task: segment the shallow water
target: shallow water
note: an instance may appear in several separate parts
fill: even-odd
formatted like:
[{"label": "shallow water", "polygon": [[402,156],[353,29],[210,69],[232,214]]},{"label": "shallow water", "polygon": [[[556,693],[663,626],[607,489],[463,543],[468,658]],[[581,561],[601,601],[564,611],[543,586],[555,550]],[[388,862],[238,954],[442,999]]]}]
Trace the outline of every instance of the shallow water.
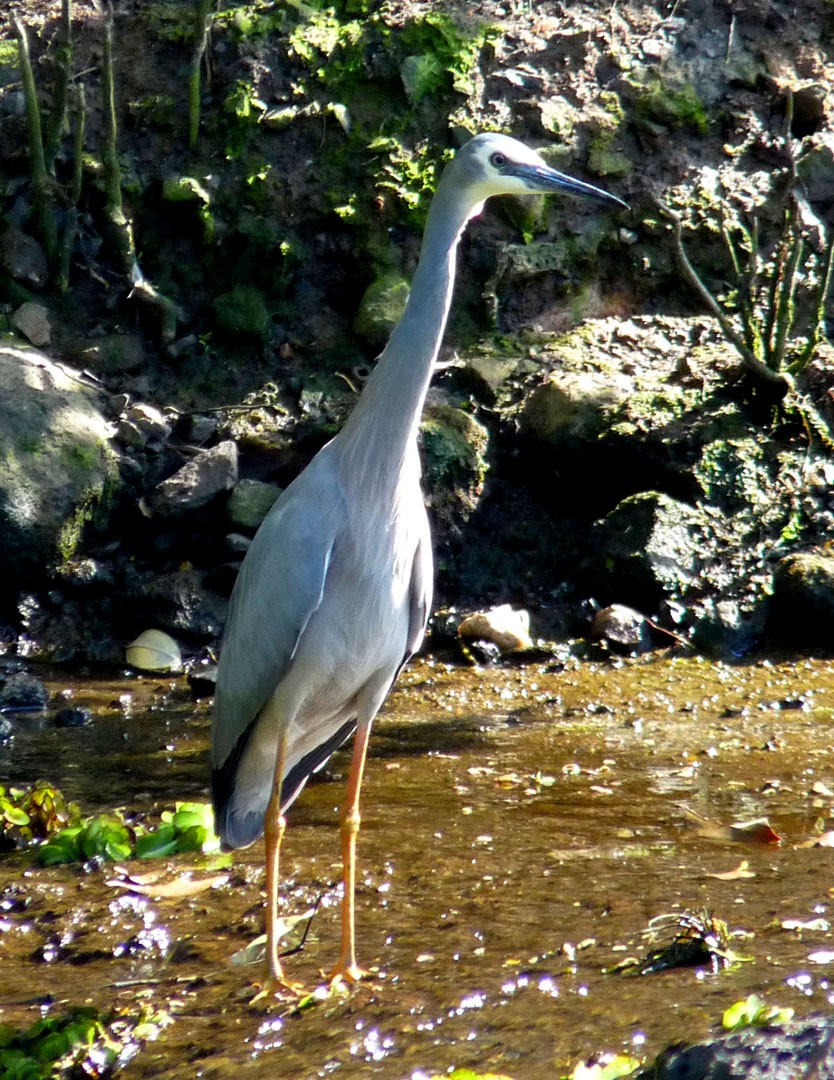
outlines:
[{"label": "shallow water", "polygon": [[[293,1016],[282,1005],[249,1005],[256,969],[229,966],[228,958],[261,932],[262,845],[235,855],[228,884],[183,901],[151,901],[107,886],[112,873],[36,867],[26,853],[2,857],[5,883],[16,882],[27,903],[2,917],[0,1021],[22,1027],[41,1015],[42,1005],[152,1002],[171,1011],[176,1022],[124,1069],[123,1077],[230,1077],[243,1068],[252,1077],[427,1077],[457,1066],[529,1080],[557,1077],[597,1049],[652,1057],[671,1041],[700,1039],[715,1030],[725,1007],[753,992],[802,1015],[834,1004],[831,918],[833,849],[805,845],[834,824],[834,673],[826,662],[809,659],[724,665],[693,658],[653,659],[475,671],[422,660],[408,667],[377,723],[364,788],[357,923],[359,959],[375,976],[343,1000],[329,1000]],[[186,798],[206,798],[209,703],[192,701],[184,680],[53,676],[49,687],[94,710],[93,724],[76,730],[26,723],[0,751],[0,776],[22,785],[46,777],[90,812],[115,807],[147,813]],[[307,789],[293,808],[282,860],[287,914],[321,901],[305,949],[285,961],[289,975],[314,987],[338,953],[338,806],[348,765],[344,752]],[[654,916],[704,907],[745,935],[731,945],[750,960],[718,974],[697,967],[632,978],[604,971],[647,950],[640,933]],[[729,825],[765,816],[783,841],[778,845],[733,838]],[[174,872],[208,877],[217,867],[206,857],[180,856],[166,861]],[[745,860],[752,877],[723,880],[710,875],[734,870]],[[784,920],[817,921],[811,930],[783,929]]]}]

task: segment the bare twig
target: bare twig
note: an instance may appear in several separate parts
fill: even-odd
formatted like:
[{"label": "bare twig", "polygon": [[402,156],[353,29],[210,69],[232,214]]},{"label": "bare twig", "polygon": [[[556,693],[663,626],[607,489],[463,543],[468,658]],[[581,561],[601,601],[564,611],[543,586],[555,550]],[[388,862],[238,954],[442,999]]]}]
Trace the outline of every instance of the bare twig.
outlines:
[{"label": "bare twig", "polygon": [[83,158],[86,124],[86,102],[83,82],[72,88],[73,146],[73,172],[65,223],[61,239],[60,261],[58,279],[58,286],[61,292],[65,292],[69,285],[70,261],[77,233],[78,215],[78,204],[81,196],[83,179]]}]

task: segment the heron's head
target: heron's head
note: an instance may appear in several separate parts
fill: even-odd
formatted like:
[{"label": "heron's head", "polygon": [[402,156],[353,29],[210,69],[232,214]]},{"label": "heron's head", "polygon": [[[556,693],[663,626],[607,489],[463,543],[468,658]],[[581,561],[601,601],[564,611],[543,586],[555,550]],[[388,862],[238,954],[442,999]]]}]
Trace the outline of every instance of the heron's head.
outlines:
[{"label": "heron's head", "polygon": [[499,133],[484,133],[476,136],[467,142],[455,157],[455,170],[459,173],[458,183],[464,187],[474,203],[472,214],[478,213],[483,202],[490,196],[506,194],[519,195],[562,193],[591,199],[620,208],[627,208],[627,204],[618,198],[594,186],[573,178],[552,168],[536,153],[517,140]]}]

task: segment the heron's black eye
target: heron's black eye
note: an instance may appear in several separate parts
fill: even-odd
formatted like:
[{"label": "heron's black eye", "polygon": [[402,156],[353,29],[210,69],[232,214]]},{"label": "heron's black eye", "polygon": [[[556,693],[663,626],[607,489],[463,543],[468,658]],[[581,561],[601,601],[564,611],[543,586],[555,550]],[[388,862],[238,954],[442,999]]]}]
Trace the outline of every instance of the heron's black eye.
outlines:
[{"label": "heron's black eye", "polygon": [[502,169],[507,163],[507,158],[501,152],[495,152],[489,158],[491,165],[497,169]]}]

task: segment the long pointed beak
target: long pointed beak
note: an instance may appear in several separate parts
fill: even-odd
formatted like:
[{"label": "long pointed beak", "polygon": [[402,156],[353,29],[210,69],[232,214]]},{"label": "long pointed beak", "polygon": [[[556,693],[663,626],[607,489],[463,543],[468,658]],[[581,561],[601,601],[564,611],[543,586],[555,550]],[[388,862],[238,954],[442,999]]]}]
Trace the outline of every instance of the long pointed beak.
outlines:
[{"label": "long pointed beak", "polygon": [[525,181],[533,192],[558,192],[590,199],[624,209],[629,209],[629,205],[617,197],[601,189],[550,168],[532,165],[518,164],[513,167],[512,173]]}]

